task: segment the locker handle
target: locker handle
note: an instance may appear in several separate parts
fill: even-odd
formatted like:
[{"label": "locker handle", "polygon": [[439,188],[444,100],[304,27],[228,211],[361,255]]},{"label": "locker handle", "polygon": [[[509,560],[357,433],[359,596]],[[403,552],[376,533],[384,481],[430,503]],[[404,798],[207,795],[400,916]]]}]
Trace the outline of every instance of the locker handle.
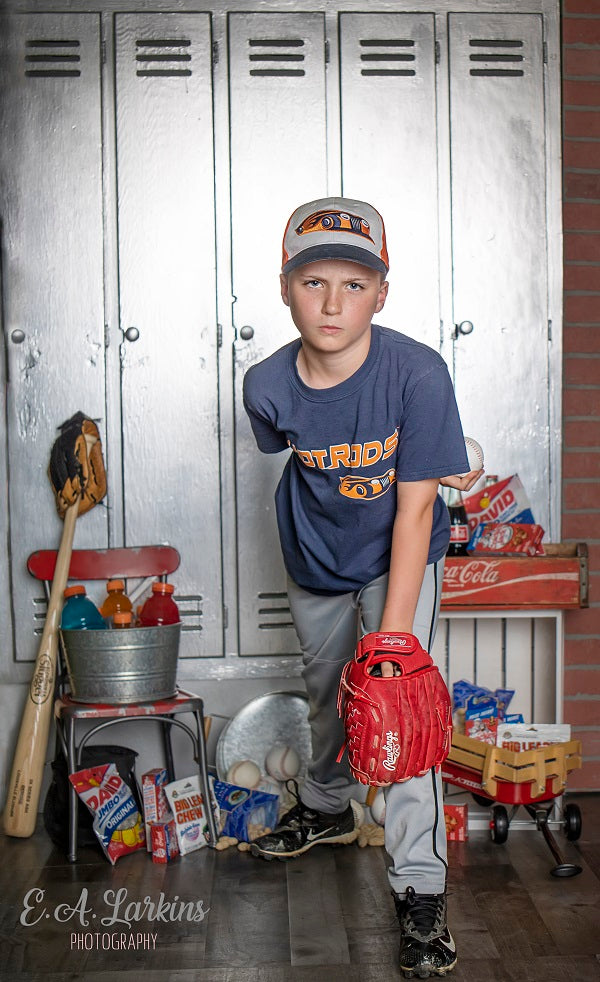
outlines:
[{"label": "locker handle", "polygon": [[243,340],[250,340],[254,335],[254,328],[250,325],[244,325],[240,330],[240,335]]},{"label": "locker handle", "polygon": [[453,337],[456,339],[461,335],[468,335],[472,333],[474,329],[474,324],[470,321],[466,320],[455,325]]},{"label": "locker handle", "polygon": [[124,335],[128,341],[133,342],[137,341],[140,335],[139,330],[135,327],[131,326],[125,330]]},{"label": "locker handle", "polygon": [[19,329],[14,329],[11,334],[11,340],[16,344],[21,344],[25,339],[25,334],[23,330]]}]

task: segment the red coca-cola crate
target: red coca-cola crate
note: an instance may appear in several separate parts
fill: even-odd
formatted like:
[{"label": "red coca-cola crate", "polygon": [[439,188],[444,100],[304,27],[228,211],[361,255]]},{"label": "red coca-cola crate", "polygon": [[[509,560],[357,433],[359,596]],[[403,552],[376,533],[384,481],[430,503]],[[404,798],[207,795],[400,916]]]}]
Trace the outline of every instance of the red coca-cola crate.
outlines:
[{"label": "red coca-cola crate", "polygon": [[585,543],[544,543],[545,555],[532,557],[488,556],[447,557],[442,590],[442,612],[454,610],[477,610],[578,608],[587,606],[587,547]]}]

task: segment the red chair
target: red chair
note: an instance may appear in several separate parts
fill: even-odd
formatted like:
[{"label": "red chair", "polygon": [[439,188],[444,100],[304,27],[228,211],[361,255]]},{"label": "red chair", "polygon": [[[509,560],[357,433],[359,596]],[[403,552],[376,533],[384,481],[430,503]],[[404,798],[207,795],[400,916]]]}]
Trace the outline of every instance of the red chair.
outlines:
[{"label": "red chair", "polygon": [[[202,698],[178,688],[173,697],[157,701],[122,705],[81,703],[73,700],[65,690],[68,681],[64,665],[64,657],[61,653],[61,670],[58,674],[58,692],[54,709],[57,732],[71,774],[79,768],[83,749],[93,736],[104,729],[122,722],[146,722],[151,720],[161,724],[167,772],[171,781],[175,778],[170,727],[175,726],[187,733],[192,742],[199,771],[200,786],[205,802],[210,800],[203,704]],[[81,582],[119,578],[124,580],[153,578],[165,580],[179,567],[180,559],[178,551],[170,546],[144,546],[95,550],[73,550],[69,570],[69,579]],[[27,562],[28,573],[42,582],[48,599],[56,564],[57,550],[41,550],[31,554]],[[69,840],[68,858],[72,863],[77,861],[77,819],[78,801],[75,789],[71,786],[69,804]],[[76,725],[79,720],[99,720],[76,742]],[[211,845],[215,845],[218,837],[213,811],[209,807],[207,814]],[[193,714],[194,729],[176,717],[186,713]]]}]

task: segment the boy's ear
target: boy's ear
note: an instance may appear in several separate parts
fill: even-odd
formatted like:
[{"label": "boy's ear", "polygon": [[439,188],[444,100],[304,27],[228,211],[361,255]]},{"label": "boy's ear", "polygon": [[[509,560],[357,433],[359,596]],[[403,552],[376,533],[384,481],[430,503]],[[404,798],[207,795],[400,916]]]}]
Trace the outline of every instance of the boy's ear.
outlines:
[{"label": "boy's ear", "polygon": [[285,305],[289,306],[288,276],[284,273],[280,273],[280,278],[281,296],[283,301]]},{"label": "boy's ear", "polygon": [[389,285],[388,281],[383,280],[380,286],[377,302],[377,305],[375,309],[375,313],[380,312],[384,305],[386,300],[388,291]]}]

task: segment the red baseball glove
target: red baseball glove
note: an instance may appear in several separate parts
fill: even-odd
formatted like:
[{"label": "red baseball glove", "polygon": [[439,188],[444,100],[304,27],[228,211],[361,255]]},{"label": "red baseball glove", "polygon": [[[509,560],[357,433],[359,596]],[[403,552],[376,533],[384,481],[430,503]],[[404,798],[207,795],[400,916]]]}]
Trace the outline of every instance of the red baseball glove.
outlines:
[{"label": "red baseball glove", "polygon": [[[374,786],[385,786],[425,774],[433,767],[438,768],[450,752],[452,727],[450,695],[439,671],[416,637],[410,634],[377,632],[368,634],[359,641],[354,659],[345,666],[341,678],[338,696],[338,713],[344,718],[346,741],[338,758],[338,762],[347,748],[350,768],[357,781]],[[394,677],[382,677],[377,668],[384,660],[394,665]]]}]

